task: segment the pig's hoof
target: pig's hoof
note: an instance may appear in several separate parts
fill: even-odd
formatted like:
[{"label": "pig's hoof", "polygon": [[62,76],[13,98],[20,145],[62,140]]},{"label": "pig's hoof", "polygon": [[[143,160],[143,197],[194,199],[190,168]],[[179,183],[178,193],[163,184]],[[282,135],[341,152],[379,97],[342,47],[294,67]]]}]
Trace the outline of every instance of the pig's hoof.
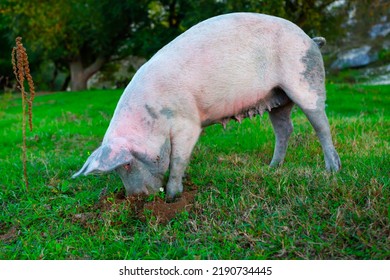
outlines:
[{"label": "pig's hoof", "polygon": [[166,198],[166,202],[169,203],[173,203],[179,200],[181,196],[181,193],[179,193],[173,196],[167,196]]},{"label": "pig's hoof", "polygon": [[282,164],[282,162],[278,161],[271,161],[271,163],[269,165],[270,168],[277,168],[281,166]]},{"label": "pig's hoof", "polygon": [[326,158],[326,169],[330,172],[338,172],[341,168],[341,162],[339,157],[336,151],[332,151],[330,154],[330,159]]},{"label": "pig's hoof", "polygon": [[333,163],[333,164],[328,167],[327,166],[327,171],[335,173],[339,171],[341,168],[341,164],[340,160]]},{"label": "pig's hoof", "polygon": [[183,191],[183,186],[181,183],[177,184],[174,184],[170,182],[168,182],[168,184],[166,188],[166,201],[169,202],[173,202],[178,199],[181,195]]}]

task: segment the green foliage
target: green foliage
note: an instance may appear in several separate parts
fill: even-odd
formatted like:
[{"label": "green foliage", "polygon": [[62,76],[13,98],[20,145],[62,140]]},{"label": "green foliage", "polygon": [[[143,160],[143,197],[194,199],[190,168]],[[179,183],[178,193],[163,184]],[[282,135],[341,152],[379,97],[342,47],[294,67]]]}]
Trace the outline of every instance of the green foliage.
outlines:
[{"label": "green foliage", "polygon": [[[49,1],[37,1],[39,0],[25,1],[11,0],[8,4],[8,9],[3,12],[5,15],[12,16],[11,25],[15,34],[22,34],[24,37],[34,49],[43,51],[53,59],[67,59],[81,54],[81,52],[86,55],[85,60],[88,60],[88,56],[111,55],[117,52],[120,40],[127,38],[139,28],[139,24],[147,15],[147,10],[145,7],[145,1],[98,1],[94,0],[82,1],[71,0]],[[136,25],[130,28],[131,23]]]},{"label": "green foliage", "polygon": [[[41,1],[37,0],[24,1],[16,0],[9,0],[0,2],[0,37],[6,37],[6,43],[0,45],[0,68],[2,75],[11,76],[8,51],[8,42],[13,42],[17,36],[22,36],[27,48],[33,51],[30,55],[31,64],[34,76],[40,76],[37,82],[41,90],[66,87],[68,81],[67,76],[71,74],[70,63],[76,61],[81,64],[84,70],[99,59],[105,63],[111,60],[118,60],[131,54],[148,58],[175,37],[200,21],[216,15],[233,12],[258,12],[283,17],[296,23],[312,36],[324,35],[329,39],[333,36],[340,36],[344,30],[340,28],[340,24],[347,14],[343,8],[330,8],[334,0],[307,1],[279,0],[270,1],[262,0],[243,0],[239,1],[229,0],[222,1],[210,0],[143,0],[139,1],[131,0],[120,1],[104,0],[88,0],[84,1],[72,0]],[[75,73],[72,79],[83,74]],[[50,71],[49,65],[54,65],[54,70]],[[91,75],[87,72],[85,80]]]},{"label": "green foliage", "polygon": [[9,78],[13,76],[13,73],[11,61],[10,57],[11,57],[12,46],[13,46],[7,37],[9,35],[10,31],[9,27],[7,25],[6,20],[2,17],[1,16],[1,11],[0,14],[0,68],[0,93],[4,90],[5,86],[9,86]]},{"label": "green foliage", "polygon": [[161,199],[165,200],[166,194],[165,196],[165,192],[162,190],[158,191],[160,192],[154,194],[150,194],[146,199],[146,201],[150,202],[156,200],[157,198],[161,198]]},{"label": "green foliage", "polygon": [[79,67],[75,72],[70,71],[73,86],[77,84],[77,78],[82,80],[81,84],[86,85],[86,80],[101,67],[104,62],[112,58],[132,53],[132,44],[125,44],[132,36],[144,26],[147,20],[147,0],[139,1],[128,0],[124,1],[94,0],[81,1],[73,0],[43,1],[34,0],[28,1],[11,0],[0,4],[0,14],[5,18],[13,36],[23,36],[26,45],[38,54],[43,59],[53,61],[57,70],[69,69],[75,61]]},{"label": "green foliage", "polygon": [[[192,210],[184,211],[165,224],[160,224],[150,212],[142,222],[128,204],[115,202],[116,195],[123,187],[118,175],[110,174],[71,179],[71,175],[78,170],[90,153],[99,145],[110,120],[121,91],[89,91],[37,96],[35,100],[34,132],[28,136],[29,175],[31,179],[29,193],[22,186],[20,151],[21,140],[20,121],[20,98],[15,97],[9,102],[0,124],[0,259],[388,259],[390,255],[388,204],[390,191],[388,172],[390,168],[388,155],[389,147],[390,103],[389,86],[328,85],[327,111],[336,147],[339,152],[343,166],[338,174],[325,173],[321,147],[308,121],[298,109],[293,112],[294,132],[291,138],[285,163],[282,168],[272,169],[267,166],[272,156],[274,138],[268,115],[239,123],[230,122],[224,131],[219,124],[206,128],[195,148],[189,168],[185,188],[196,186],[198,191]],[[106,190],[107,200],[111,203],[109,208],[102,207],[99,198],[102,190]]]},{"label": "green foliage", "polygon": [[0,100],[0,120],[5,114],[5,112],[9,105],[11,100],[12,100],[12,94],[10,92],[5,92]]},{"label": "green foliage", "polygon": [[386,63],[390,62],[390,49],[383,49],[379,52],[378,56],[379,60],[384,63]]}]

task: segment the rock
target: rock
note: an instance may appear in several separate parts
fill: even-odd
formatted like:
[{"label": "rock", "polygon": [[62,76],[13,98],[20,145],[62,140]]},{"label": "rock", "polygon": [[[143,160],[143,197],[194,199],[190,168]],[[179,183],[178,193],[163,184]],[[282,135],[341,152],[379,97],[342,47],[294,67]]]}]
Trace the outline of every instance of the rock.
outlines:
[{"label": "rock", "polygon": [[146,61],[146,59],[134,56],[130,56],[123,59],[116,61],[111,62],[106,65],[104,69],[94,74],[88,81],[88,89],[94,88],[113,89],[124,88],[135,73]]},{"label": "rock", "polygon": [[377,24],[373,26],[372,27],[369,33],[371,39],[374,39],[378,37],[386,37],[390,32],[390,22],[385,22],[387,23],[383,23]]},{"label": "rock", "polygon": [[378,60],[378,53],[370,53],[371,49],[371,46],[366,45],[359,48],[352,49],[348,51],[339,54],[337,60],[332,63],[331,68],[334,69],[338,69],[353,68],[365,66],[369,64]]},{"label": "rock", "polygon": [[374,68],[370,68],[365,71],[364,76],[368,77],[368,81],[364,83],[366,84],[375,85],[389,85],[390,83],[390,64]]}]

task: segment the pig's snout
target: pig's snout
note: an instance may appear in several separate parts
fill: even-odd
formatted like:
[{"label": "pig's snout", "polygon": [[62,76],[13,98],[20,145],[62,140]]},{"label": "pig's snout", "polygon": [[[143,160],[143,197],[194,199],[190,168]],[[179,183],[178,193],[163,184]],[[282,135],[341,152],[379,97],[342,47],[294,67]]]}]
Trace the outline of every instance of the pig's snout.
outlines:
[{"label": "pig's snout", "polygon": [[148,169],[141,166],[137,166],[137,164],[132,164],[131,166],[126,164],[121,166],[116,169],[116,171],[120,177],[124,186],[126,190],[126,195],[143,194],[147,194],[155,193],[159,191],[163,184],[163,180],[162,176],[156,175],[151,173]]}]

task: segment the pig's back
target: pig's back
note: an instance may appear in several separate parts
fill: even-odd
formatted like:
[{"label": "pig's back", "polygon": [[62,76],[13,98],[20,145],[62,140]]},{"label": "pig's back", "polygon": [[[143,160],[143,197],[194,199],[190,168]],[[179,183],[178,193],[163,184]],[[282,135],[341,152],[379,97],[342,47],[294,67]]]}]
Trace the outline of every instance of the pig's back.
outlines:
[{"label": "pig's back", "polygon": [[202,22],[189,29],[155,54],[145,66],[140,76],[144,82],[148,81],[152,94],[161,96],[152,96],[166,100],[170,96],[174,96],[177,103],[183,105],[196,102],[202,120],[209,119],[220,119],[228,113],[235,114],[244,108],[252,105],[269,94],[271,89],[278,85],[278,80],[285,62],[280,57],[297,57],[304,51],[305,45],[300,43],[311,39],[303,31],[294,24],[284,19],[266,15],[250,13],[235,13],[215,17]]}]

